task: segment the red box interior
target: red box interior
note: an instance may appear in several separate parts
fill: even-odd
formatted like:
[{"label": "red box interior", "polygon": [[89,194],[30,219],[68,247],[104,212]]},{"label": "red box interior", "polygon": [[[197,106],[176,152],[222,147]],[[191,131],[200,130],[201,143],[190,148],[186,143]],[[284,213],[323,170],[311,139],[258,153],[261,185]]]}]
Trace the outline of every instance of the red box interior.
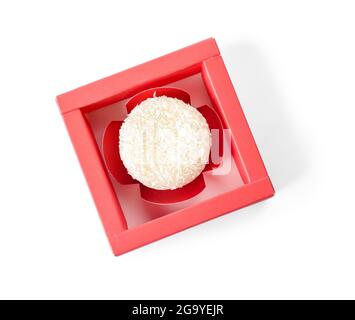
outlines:
[{"label": "red box interior", "polygon": [[[231,158],[231,169],[228,175],[216,175],[212,171],[203,173],[205,183],[205,187],[203,191],[187,200],[178,203],[168,204],[163,204],[153,203],[142,199],[138,184],[121,184],[110,174],[110,179],[127,222],[128,228],[131,228],[148,221],[185,208],[191,207],[192,205],[214,197],[218,195],[235,189],[243,185],[244,181],[241,177],[238,166],[234,160],[235,154],[231,156],[226,152],[223,158],[223,164],[229,164],[227,157]],[[103,157],[103,147],[102,143],[104,131],[111,122],[116,120],[123,121],[127,115],[125,106],[129,98],[99,109],[84,113],[92,130],[102,157]],[[197,107],[207,105],[215,109],[204,84],[201,74],[197,73],[184,79],[169,83],[161,87],[172,87],[181,89],[190,94],[191,100],[191,105]],[[118,150],[118,136],[117,138],[117,152]]]},{"label": "red box interior", "polygon": [[[272,196],[274,191],[251,133],[214,39],[209,39],[196,44],[64,94],[57,97],[57,101],[88,183],[114,253],[118,255],[231,211]],[[199,194],[181,202],[164,204],[154,203],[142,199],[138,184],[121,184],[111,174],[105,162],[103,150],[103,135],[108,125],[113,121],[123,120],[127,114],[125,106],[131,97],[144,90],[157,87],[173,87],[184,90],[190,95],[192,106],[197,108],[206,105],[213,108],[223,122],[223,127],[229,130],[231,137],[231,155],[224,153],[224,164],[230,159],[231,169],[227,175],[215,175],[213,171],[203,173],[205,188]],[[117,133],[117,153],[118,151],[118,131]]]}]

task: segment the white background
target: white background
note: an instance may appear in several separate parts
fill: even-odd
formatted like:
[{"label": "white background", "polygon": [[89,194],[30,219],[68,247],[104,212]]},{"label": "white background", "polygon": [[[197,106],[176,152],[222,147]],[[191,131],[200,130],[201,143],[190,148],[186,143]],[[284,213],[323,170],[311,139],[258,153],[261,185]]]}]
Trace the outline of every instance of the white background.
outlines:
[{"label": "white background", "polygon": [[[354,202],[355,128],[355,25],[353,1],[98,1],[13,1],[0,1],[0,151],[0,298],[235,298],[355,298],[355,207]],[[117,258],[112,255],[91,197],[55,102],[55,95],[204,39],[211,36],[216,38],[256,140],[277,192],[274,198],[217,219]]]}]

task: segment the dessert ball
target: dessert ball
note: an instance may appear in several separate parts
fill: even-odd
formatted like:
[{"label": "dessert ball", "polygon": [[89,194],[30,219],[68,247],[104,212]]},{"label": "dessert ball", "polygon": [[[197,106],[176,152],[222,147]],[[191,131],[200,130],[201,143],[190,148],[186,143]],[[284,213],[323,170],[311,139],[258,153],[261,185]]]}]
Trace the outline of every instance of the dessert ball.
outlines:
[{"label": "dessert ball", "polygon": [[148,98],[134,108],[122,124],[119,134],[119,152],[124,165],[131,176],[147,187],[159,190],[173,190],[182,187],[191,182],[200,175],[209,159],[211,144],[211,135],[209,127],[205,119],[199,111],[190,105],[178,99],[164,96]]}]

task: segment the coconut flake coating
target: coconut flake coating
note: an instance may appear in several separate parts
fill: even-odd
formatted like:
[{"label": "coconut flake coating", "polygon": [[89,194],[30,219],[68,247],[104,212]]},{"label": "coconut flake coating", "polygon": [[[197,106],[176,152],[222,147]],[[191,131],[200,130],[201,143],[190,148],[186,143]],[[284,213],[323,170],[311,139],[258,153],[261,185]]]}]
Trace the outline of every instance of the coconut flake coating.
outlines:
[{"label": "coconut flake coating", "polygon": [[144,185],[157,190],[170,190],[180,188],[191,182],[200,175],[208,161],[211,147],[211,135],[209,127],[205,119],[198,110],[178,99],[163,96],[146,99],[134,108],[122,124],[119,134],[119,150],[121,158],[129,174]]}]

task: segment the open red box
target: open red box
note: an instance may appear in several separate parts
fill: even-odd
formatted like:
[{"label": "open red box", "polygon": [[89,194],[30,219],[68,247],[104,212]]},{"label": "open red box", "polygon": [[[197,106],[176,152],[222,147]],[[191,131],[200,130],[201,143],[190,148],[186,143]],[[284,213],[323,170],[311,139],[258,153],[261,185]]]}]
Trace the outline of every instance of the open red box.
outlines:
[{"label": "open red box", "polygon": [[[114,254],[119,255],[231,211],[267,198],[275,193],[244,115],[216,43],[214,39],[209,39],[164,56],[58,96],[57,101],[92,194]],[[122,121],[126,115],[126,103],[135,95],[145,90],[158,87],[174,87],[189,93],[192,106],[208,105],[219,115],[224,128],[231,132],[231,169],[229,175],[214,175],[209,172],[203,174],[206,187],[201,193],[178,203],[153,203],[141,198],[137,184],[121,184],[113,175],[104,156],[103,139],[106,130],[112,121]]]}]

